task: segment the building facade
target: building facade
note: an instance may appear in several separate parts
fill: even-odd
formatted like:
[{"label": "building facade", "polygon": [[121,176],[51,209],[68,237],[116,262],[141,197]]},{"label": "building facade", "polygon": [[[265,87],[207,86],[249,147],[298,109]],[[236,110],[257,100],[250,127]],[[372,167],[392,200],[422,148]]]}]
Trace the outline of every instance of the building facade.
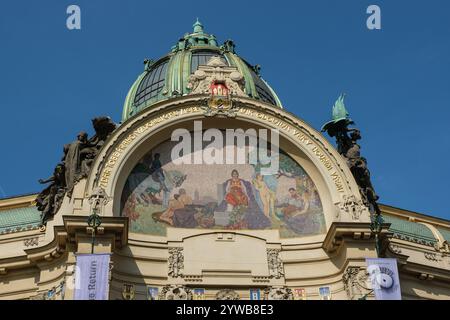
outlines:
[{"label": "building facade", "polygon": [[[195,299],[250,299],[252,293],[258,292],[261,299],[374,299],[366,269],[366,258],[385,257],[397,259],[403,299],[450,299],[450,221],[384,205],[379,206],[382,218],[374,232],[374,208],[366,191],[361,191],[361,179],[349,163],[353,160],[334,147],[323,135],[295,115],[285,110],[275,92],[259,75],[259,66],[253,66],[236,54],[234,44],[230,39],[219,46],[215,37],[204,32],[202,24],[197,21],[192,32],[180,39],[167,56],[155,61],[145,60],[145,69],[129,90],[119,126],[104,117],[93,119],[95,134],[91,139],[82,131],[73,143],[64,146],[64,161],[57,165],[52,176],[41,182],[47,186],[41,193],[0,200],[0,299],[73,299],[76,254],[91,253],[111,253],[109,299]],[[276,171],[245,145],[238,142],[256,141],[258,148],[267,144],[269,159],[278,147]],[[257,161],[239,162],[239,153],[242,149],[247,157]]]}]

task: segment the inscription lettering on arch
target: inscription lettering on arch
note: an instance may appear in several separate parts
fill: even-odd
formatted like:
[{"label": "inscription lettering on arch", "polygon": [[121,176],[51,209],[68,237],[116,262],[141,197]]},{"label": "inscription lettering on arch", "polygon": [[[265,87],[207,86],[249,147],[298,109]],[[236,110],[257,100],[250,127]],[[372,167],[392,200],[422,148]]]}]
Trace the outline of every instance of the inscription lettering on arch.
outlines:
[{"label": "inscription lettering on arch", "polygon": [[[257,111],[250,108],[240,107],[237,114],[259,119],[270,124],[272,124],[292,137],[307,148],[311,150],[311,152],[323,165],[333,182],[338,192],[342,193],[345,192],[342,179],[329,157],[312,139],[299,129],[277,117],[261,111]],[[121,141],[107,159],[100,176],[99,185],[106,189],[108,186],[111,175],[117,163],[122,156],[127,147],[134,141],[140,137],[152,128],[160,124],[171,121],[175,118],[188,114],[202,114],[203,111],[201,107],[184,107],[161,114],[152,118],[129,134]]]},{"label": "inscription lettering on arch", "polygon": [[334,167],[329,157],[308,137],[301,131],[292,126],[284,121],[276,117],[267,114],[262,112],[257,111],[247,108],[240,108],[239,113],[249,116],[253,118],[257,118],[267,122],[273,124],[301,143],[311,150],[312,152],[319,160],[324,166],[329,173],[336,187],[337,191],[343,193],[344,189],[342,181],[340,176],[337,171]]}]

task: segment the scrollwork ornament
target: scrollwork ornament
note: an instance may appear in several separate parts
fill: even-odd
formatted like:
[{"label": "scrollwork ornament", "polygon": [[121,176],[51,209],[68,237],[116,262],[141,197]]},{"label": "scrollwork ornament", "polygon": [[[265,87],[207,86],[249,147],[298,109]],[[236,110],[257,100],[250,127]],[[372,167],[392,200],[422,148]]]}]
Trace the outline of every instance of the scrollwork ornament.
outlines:
[{"label": "scrollwork ornament", "polygon": [[364,205],[362,200],[357,199],[354,195],[343,195],[342,197],[342,201],[337,204],[338,208],[340,212],[345,212],[351,216],[352,220],[359,220],[360,217],[365,208],[365,205]]},{"label": "scrollwork ornament", "polygon": [[216,297],[215,295],[216,300],[240,300],[240,297],[238,293],[233,290],[229,289],[224,289],[217,292]]},{"label": "scrollwork ornament", "polygon": [[267,249],[267,256],[269,271],[269,275],[274,278],[279,279],[283,277],[284,275],[284,270],[283,263],[279,255],[280,251],[281,250],[275,249]]},{"label": "scrollwork ornament", "polygon": [[159,300],[192,300],[193,298],[192,290],[189,288],[183,286],[177,285],[170,285],[163,287],[159,295]]},{"label": "scrollwork ornament", "polygon": [[174,278],[180,277],[184,277],[183,276],[184,263],[183,248],[169,248],[169,254],[168,265],[169,263],[168,271],[168,275]]},{"label": "scrollwork ornament", "polygon": [[291,289],[290,288],[282,287],[269,287],[264,290],[266,299],[269,300],[293,300],[293,293]]},{"label": "scrollwork ornament", "polygon": [[350,300],[355,300],[353,299],[359,298],[367,294],[371,291],[371,286],[368,272],[365,268],[357,267],[348,267],[343,276],[344,289],[345,289],[348,296]]}]

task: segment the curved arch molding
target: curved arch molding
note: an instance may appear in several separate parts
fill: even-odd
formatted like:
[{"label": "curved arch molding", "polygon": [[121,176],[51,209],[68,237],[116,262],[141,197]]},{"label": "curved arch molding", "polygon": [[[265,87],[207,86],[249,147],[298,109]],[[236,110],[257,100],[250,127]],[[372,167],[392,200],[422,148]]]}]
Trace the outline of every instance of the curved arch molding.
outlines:
[{"label": "curved arch molding", "polygon": [[[320,133],[292,114],[261,102],[250,99],[242,98],[233,100],[233,115],[219,114],[214,116],[226,120],[232,118],[269,129],[279,129],[280,139],[286,139],[302,152],[311,162],[319,172],[325,184],[334,208],[334,216],[333,221],[354,221],[365,222],[369,221],[369,214],[366,208],[362,205],[358,188],[343,158],[338,154],[334,148]],[[182,122],[213,118],[206,115],[204,105],[205,97],[189,96],[166,102],[161,102],[153,108],[142,113],[130,119],[121,125],[111,136],[98,156],[85,186],[85,197],[89,196],[89,190],[94,190],[97,186],[102,188],[116,200],[122,190],[118,190],[117,183],[127,162],[129,162],[134,152],[144,143],[161,131]],[[110,202],[105,209],[105,215],[119,215],[115,206]]]}]

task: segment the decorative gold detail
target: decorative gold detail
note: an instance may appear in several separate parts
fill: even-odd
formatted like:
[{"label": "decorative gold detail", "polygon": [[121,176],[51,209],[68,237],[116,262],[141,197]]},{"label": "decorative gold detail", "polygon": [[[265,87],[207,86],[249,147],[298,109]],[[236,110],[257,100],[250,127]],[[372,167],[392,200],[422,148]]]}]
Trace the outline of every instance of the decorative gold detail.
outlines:
[{"label": "decorative gold detail", "polygon": [[135,296],[135,288],[133,284],[123,284],[123,288],[122,295],[124,300],[134,300]]},{"label": "decorative gold detail", "polygon": [[[345,193],[344,183],[349,183],[348,179],[344,181],[339,168],[339,164],[333,164],[330,156],[336,160],[326,147],[318,143],[319,139],[306,130],[302,125],[295,123],[291,124],[283,120],[287,116],[283,116],[280,112],[272,113],[269,111],[258,111],[240,101],[236,98],[232,98],[232,108],[226,112],[231,112],[241,116],[259,120],[265,122],[279,130],[283,131],[293,139],[296,140],[312,153],[323,165],[325,170],[329,173],[329,177],[333,182],[338,192]],[[106,190],[107,189],[111,174],[126,148],[135,140],[152,128],[187,114],[198,113],[203,111],[212,110],[208,104],[208,100],[204,100],[200,105],[185,107],[169,111],[158,116],[153,117],[116,143],[116,147],[105,160],[105,164],[100,174],[98,185]]]},{"label": "decorative gold detail", "polygon": [[108,185],[109,180],[112,170],[122,155],[122,154],[129,144],[135,140],[141,135],[142,135],[151,128],[159,124],[169,121],[174,118],[190,113],[195,113],[201,110],[199,107],[186,107],[180,109],[168,112],[160,116],[153,117],[147,122],[136,129],[125,138],[122,141],[115,149],[109,157],[101,174],[99,183],[100,187],[106,189]]},{"label": "decorative gold detail", "polygon": [[343,181],[334,167],[330,159],[313,140],[297,127],[293,126],[282,120],[278,117],[267,113],[254,110],[244,106],[240,106],[238,111],[239,113],[254,119],[259,119],[269,123],[283,131],[302,144],[313,153],[324,166],[329,173],[330,171],[330,176],[334,183],[338,192],[344,193]]},{"label": "decorative gold detail", "polygon": [[219,114],[223,115],[227,117],[236,117],[238,110],[236,107],[234,107],[232,99],[227,97],[215,97],[213,96],[203,105],[201,107],[204,112],[204,115],[209,117],[214,116]]}]

